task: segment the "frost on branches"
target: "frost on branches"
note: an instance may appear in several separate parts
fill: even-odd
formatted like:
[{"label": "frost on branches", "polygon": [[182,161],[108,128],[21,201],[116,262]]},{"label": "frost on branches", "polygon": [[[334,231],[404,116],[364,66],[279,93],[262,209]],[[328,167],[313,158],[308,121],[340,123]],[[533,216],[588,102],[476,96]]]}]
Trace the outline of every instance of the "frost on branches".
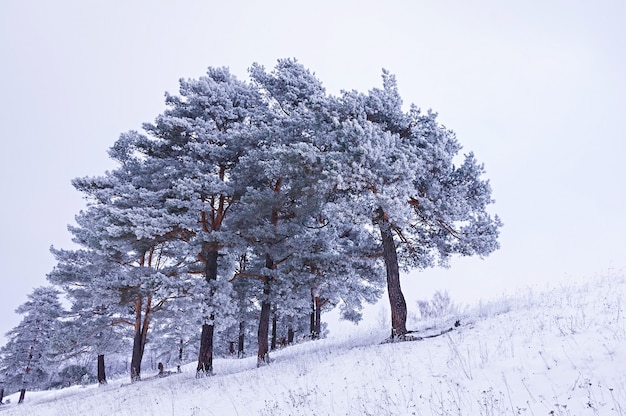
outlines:
[{"label": "frost on branches", "polygon": [[79,250],[53,250],[58,262],[48,279],[64,290],[73,306],[67,320],[76,350],[103,356],[130,346],[130,379],[140,380],[142,360],[146,346],[161,358],[176,355],[181,363],[184,346],[197,346],[197,376],[212,375],[214,353],[238,354],[256,348],[259,366],[269,362],[269,350],[305,338],[316,338],[322,335],[321,313],[338,306],[345,320],[359,321],[363,302],[376,302],[386,285],[390,300],[392,338],[402,338],[406,333],[407,306],[400,286],[400,270],[446,265],[452,254],[485,256],[498,248],[499,219],[488,212],[492,194],[482,166],[470,152],[456,165],[461,147],[453,132],[438,123],[434,112],[422,113],[415,105],[404,111],[394,76],[383,71],[383,86],[364,93],[352,91],[330,96],[313,73],[295,60],[280,60],[270,72],[256,63],[250,68],[250,81],[240,81],[225,68],[210,68],[202,78],[181,80],[179,95],[166,94],[166,110],[140,131],[124,132],[109,151],[119,167],[98,177],[76,179],[73,184],[87,198],[87,208],[76,216],[77,225],[69,227]]},{"label": "frost on branches", "polygon": [[350,211],[362,217],[363,225],[373,223],[378,230],[386,272],[392,323],[392,338],[403,337],[407,331],[406,325],[407,309],[400,285],[399,269],[430,267],[437,263],[445,265],[452,254],[485,256],[498,248],[497,238],[501,220],[487,213],[487,206],[492,202],[490,184],[482,178],[483,167],[476,162],[473,154],[466,155],[462,165],[457,166],[452,162],[461,148],[453,132],[438,124],[434,113],[422,114],[417,107],[411,105],[410,112],[403,112],[395,78],[384,70],[383,75],[383,89],[374,89],[366,95],[353,92],[344,93],[339,102],[339,120],[343,126],[340,141],[348,151],[343,152],[344,160],[339,169],[340,185],[347,195]]},{"label": "frost on branches", "polygon": [[19,403],[24,402],[26,389],[44,389],[49,387],[54,378],[57,363],[56,359],[60,352],[57,347],[62,334],[60,319],[63,315],[63,310],[58,298],[60,293],[57,289],[48,286],[35,288],[32,293],[28,295],[28,301],[17,308],[16,312],[25,316],[17,326],[7,333],[8,342],[0,350],[0,377],[4,378],[4,387],[9,394],[20,390]]}]

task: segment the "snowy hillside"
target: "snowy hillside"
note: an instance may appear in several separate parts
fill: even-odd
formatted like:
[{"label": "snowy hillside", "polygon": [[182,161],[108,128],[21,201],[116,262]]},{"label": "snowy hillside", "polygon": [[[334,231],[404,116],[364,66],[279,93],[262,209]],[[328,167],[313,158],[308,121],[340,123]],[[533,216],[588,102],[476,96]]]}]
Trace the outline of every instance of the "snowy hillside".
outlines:
[{"label": "snowy hillside", "polygon": [[[256,369],[256,358],[216,360],[214,377],[196,380],[193,363],[181,374],[147,380],[131,385],[126,379],[110,381],[107,387],[88,386],[43,393],[28,392],[25,405],[16,405],[17,395],[9,396],[11,404],[0,406],[0,415],[52,415],[56,416],[115,415],[328,415],[626,415],[626,322],[622,302],[626,287],[623,276],[612,276],[580,286],[563,287],[542,294],[530,290],[520,296],[477,306],[462,316],[420,323],[422,340],[392,344],[381,343],[387,335],[387,330],[359,328],[352,333],[286,348],[271,355],[274,362],[266,367]],[[452,327],[458,317],[461,325],[442,335],[430,338],[424,335],[438,334]]]}]

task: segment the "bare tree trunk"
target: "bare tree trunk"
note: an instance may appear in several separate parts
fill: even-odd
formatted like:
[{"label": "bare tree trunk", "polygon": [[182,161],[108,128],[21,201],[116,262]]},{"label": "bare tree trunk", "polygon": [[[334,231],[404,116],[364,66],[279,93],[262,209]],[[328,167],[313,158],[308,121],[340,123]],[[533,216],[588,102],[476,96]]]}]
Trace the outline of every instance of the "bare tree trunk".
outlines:
[{"label": "bare tree trunk", "polygon": [[311,305],[312,310],[311,308],[310,319],[310,329],[309,333],[311,337],[311,339],[316,339],[317,335],[315,331],[315,316],[316,312],[314,296],[312,294]]},{"label": "bare tree trunk", "polygon": [[99,354],[97,358],[97,376],[98,382],[100,386],[108,384],[107,383],[105,369],[105,358],[104,354]]},{"label": "bare tree trunk", "polygon": [[245,354],[244,348],[245,334],[245,321],[240,321],[239,326],[238,348],[237,354],[238,358],[243,358]]},{"label": "bare tree trunk", "polygon": [[[131,361],[130,369],[131,381],[133,382],[141,380],[141,363],[142,359],[141,348],[141,327],[140,323],[135,325],[135,332],[133,341],[133,345]],[[138,308],[139,322],[141,317],[141,308]]]},{"label": "bare tree trunk", "polygon": [[[31,371],[31,364],[33,356],[34,348],[33,344],[30,346],[27,364],[25,371],[25,373],[23,379],[23,385],[21,390],[20,391],[20,395],[18,400],[18,404],[20,404],[24,402],[26,390],[26,383],[29,375]],[[36,338],[35,340],[32,342],[36,342]]]},{"label": "bare tree trunk", "polygon": [[291,326],[288,328],[287,339],[287,344],[289,345],[293,344],[294,340],[294,331],[292,327]]},{"label": "bare tree trunk", "polygon": [[130,371],[131,373],[131,382],[140,381],[141,379],[141,364],[144,352],[151,312],[150,307],[151,300],[149,297],[146,303],[146,308],[142,323],[143,301],[143,296],[139,295],[135,303],[135,332],[134,336]]},{"label": "bare tree trunk", "polygon": [[147,335],[152,314],[151,305],[152,298],[148,296],[143,313],[143,323],[142,318],[143,297],[140,296],[136,304],[137,311],[136,314],[136,319],[135,334],[133,342],[133,349],[131,363],[131,381],[141,381],[141,364],[143,357],[147,340]]},{"label": "bare tree trunk", "polygon": [[271,340],[271,344],[270,348],[272,352],[276,349],[277,335],[277,317],[275,311],[272,317],[272,321]]},{"label": "bare tree trunk", "polygon": [[316,338],[320,338],[321,334],[321,310],[323,303],[323,302],[319,296],[315,296],[315,330]]},{"label": "bare tree trunk", "polygon": [[4,388],[0,388],[0,405],[4,404],[3,403],[4,389]]},{"label": "bare tree trunk", "polygon": [[401,289],[397,253],[390,224],[388,219],[381,208],[377,210],[378,216],[377,221],[380,229],[383,249],[383,257],[385,262],[387,279],[387,285],[391,311],[391,317],[392,329],[391,334],[392,338],[402,338],[407,332],[406,326],[407,312],[406,302]]},{"label": "bare tree trunk", "polygon": [[[207,375],[213,375],[213,356],[214,318],[215,320],[214,314],[211,314],[208,323],[204,323],[202,327],[201,342],[196,376],[199,377]],[[216,247],[209,247],[205,252],[206,259],[205,270],[205,278],[208,283],[217,279],[217,274],[218,252]]]},{"label": "bare tree trunk", "polygon": [[179,345],[179,351],[177,368],[177,372],[180,373],[182,372],[181,368],[183,357],[183,340],[181,337]]},{"label": "bare tree trunk", "polygon": [[210,324],[202,324],[201,343],[196,376],[201,377],[207,375],[213,375],[213,367],[212,363],[213,355],[213,347],[214,325]]},{"label": "bare tree trunk", "polygon": [[271,310],[271,305],[269,300],[270,286],[269,278],[265,279],[263,293],[264,297],[261,306],[261,311],[258,330],[258,355],[257,366],[269,363],[268,348],[269,325]]}]

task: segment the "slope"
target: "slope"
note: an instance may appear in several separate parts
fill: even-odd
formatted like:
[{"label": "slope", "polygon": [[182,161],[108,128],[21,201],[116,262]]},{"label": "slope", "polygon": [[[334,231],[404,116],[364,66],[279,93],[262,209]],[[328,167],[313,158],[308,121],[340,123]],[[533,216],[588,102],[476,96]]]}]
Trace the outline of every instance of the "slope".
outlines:
[{"label": "slope", "polygon": [[517,297],[481,304],[459,316],[421,323],[417,335],[440,333],[458,318],[462,325],[442,335],[413,342],[383,343],[387,331],[364,329],[327,339],[288,347],[273,354],[271,365],[256,369],[256,358],[216,360],[215,367],[217,374],[212,378],[196,379],[192,363],[183,373],[127,385],[125,380],[113,381],[106,387],[89,386],[46,392],[27,392],[27,403],[17,406],[17,396],[10,397],[11,404],[0,406],[0,415],[78,416],[83,415],[300,415],[557,415],[626,415],[626,324],[622,302],[626,284],[623,276],[613,275],[582,285],[556,288],[540,294],[531,289]]}]

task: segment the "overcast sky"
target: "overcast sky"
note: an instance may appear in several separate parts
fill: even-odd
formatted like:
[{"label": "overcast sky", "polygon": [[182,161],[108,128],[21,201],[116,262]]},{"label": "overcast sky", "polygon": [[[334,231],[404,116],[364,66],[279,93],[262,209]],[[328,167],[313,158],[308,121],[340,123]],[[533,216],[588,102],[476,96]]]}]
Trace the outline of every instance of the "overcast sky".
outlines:
[{"label": "overcast sky", "polygon": [[21,320],[13,311],[55,266],[48,247],[72,248],[66,227],[85,203],[69,182],[73,177],[99,175],[116,166],[107,158],[107,150],[121,133],[153,120],[163,109],[164,91],[177,92],[178,79],[201,77],[208,66],[228,66],[240,78],[247,79],[247,68],[255,61],[271,68],[278,58],[294,57],[317,74],[331,94],[347,88],[364,91],[381,86],[381,68],[396,74],[405,103],[437,111],[441,122],[456,132],[465,152],[473,151],[486,168],[496,202],[492,209],[503,221],[500,250],[484,260],[465,259],[453,262],[450,270],[429,270],[402,276],[410,309],[416,299],[429,298],[434,290],[448,290],[455,301],[469,303],[531,285],[557,284],[623,270],[626,264],[626,163],[626,4],[625,0],[431,1],[364,1],[320,0],[311,2],[279,1],[46,1],[3,0],[0,4],[0,134],[3,142],[0,151],[0,338]]}]

